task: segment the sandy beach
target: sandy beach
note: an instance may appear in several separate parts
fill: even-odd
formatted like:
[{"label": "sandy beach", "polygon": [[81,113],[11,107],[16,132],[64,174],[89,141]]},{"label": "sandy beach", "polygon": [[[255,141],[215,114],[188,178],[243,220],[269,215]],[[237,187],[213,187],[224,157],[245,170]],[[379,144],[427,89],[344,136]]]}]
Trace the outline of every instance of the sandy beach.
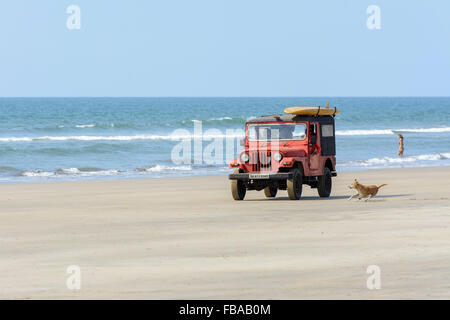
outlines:
[{"label": "sandy beach", "polygon": [[[450,167],[410,169],[393,169],[338,173],[331,199],[319,199],[316,191],[304,185],[302,201],[289,201],[284,190],[273,200],[265,199],[262,192],[248,192],[246,201],[237,202],[232,200],[226,176],[208,177],[1,184],[0,189],[0,299],[94,299],[103,298],[136,299],[361,299],[450,299]],[[346,201],[352,191],[346,187],[355,176],[364,184],[388,184],[377,197],[367,202]],[[66,285],[68,265],[78,265],[81,269],[81,290],[69,290]],[[366,268],[375,264],[381,269],[381,290],[368,290]]]}]

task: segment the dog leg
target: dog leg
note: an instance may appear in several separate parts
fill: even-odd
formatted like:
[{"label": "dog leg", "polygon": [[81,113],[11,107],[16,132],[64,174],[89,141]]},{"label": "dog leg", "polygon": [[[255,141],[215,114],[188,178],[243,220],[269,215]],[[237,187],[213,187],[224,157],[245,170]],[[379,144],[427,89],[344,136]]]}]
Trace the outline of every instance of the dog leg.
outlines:
[{"label": "dog leg", "polygon": [[359,193],[352,195],[348,198],[349,201],[355,197],[359,195]]},{"label": "dog leg", "polygon": [[365,203],[366,202],[374,196],[370,195],[365,199]]}]

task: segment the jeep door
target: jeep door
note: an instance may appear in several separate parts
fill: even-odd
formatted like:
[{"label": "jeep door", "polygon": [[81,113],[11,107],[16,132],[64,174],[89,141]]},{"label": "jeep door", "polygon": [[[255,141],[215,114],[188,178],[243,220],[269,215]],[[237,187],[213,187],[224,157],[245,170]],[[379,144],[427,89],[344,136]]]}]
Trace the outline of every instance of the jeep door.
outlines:
[{"label": "jeep door", "polygon": [[315,122],[311,122],[309,126],[309,133],[308,137],[309,137],[308,147],[309,168],[311,171],[311,175],[317,175],[320,168],[320,160],[321,162],[320,149],[321,145],[320,140],[320,136],[319,123]]}]

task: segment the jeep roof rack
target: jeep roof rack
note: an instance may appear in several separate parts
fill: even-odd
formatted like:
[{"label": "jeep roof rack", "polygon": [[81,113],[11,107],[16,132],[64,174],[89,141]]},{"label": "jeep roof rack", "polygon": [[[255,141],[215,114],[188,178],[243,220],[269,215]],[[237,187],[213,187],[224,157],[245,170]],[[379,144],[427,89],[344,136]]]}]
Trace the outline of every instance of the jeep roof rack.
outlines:
[{"label": "jeep roof rack", "polygon": [[334,117],[330,115],[328,116],[309,116],[297,115],[285,114],[283,115],[264,115],[257,118],[254,118],[247,121],[247,123],[270,122],[280,122],[301,121],[316,121],[322,123],[332,123]]}]

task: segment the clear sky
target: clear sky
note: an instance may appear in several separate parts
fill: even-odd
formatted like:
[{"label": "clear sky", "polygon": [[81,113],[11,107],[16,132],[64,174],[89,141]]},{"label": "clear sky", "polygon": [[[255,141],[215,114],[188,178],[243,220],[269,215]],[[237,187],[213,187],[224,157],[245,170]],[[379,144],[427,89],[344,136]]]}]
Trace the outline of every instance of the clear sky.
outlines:
[{"label": "clear sky", "polygon": [[[409,0],[327,0],[311,1],[289,0],[78,0],[4,0],[0,6],[0,96],[450,96],[450,0],[413,1]],[[68,30],[66,8],[73,3],[81,8],[81,30]],[[369,30],[365,24],[369,15],[365,12],[369,5],[378,5],[381,10],[381,30]]]}]

